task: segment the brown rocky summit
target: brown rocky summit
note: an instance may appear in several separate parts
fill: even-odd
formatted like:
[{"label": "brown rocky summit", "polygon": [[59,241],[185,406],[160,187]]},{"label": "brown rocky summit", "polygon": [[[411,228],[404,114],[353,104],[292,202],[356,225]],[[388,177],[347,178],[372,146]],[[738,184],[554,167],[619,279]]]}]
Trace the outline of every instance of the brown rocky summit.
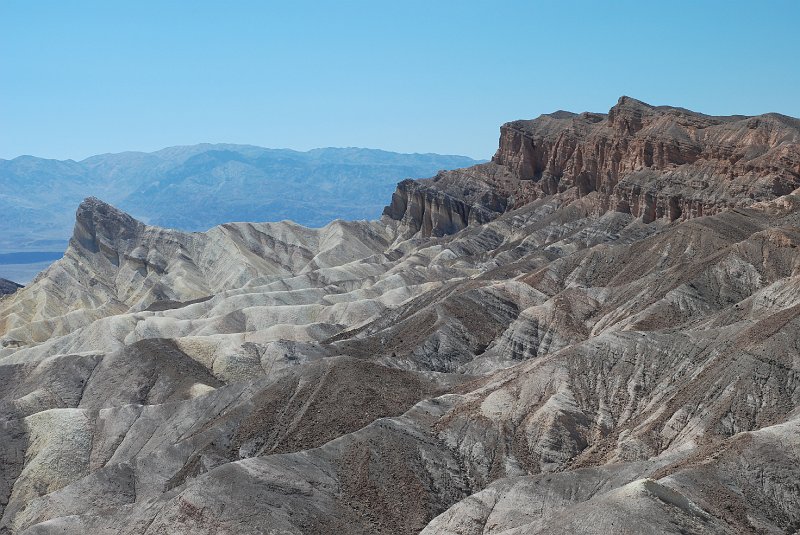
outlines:
[{"label": "brown rocky summit", "polygon": [[450,234],[472,222],[483,222],[539,198],[574,189],[575,195],[582,197],[597,193],[593,198],[598,214],[610,210],[629,213],[649,223],[657,219],[684,220],[785,195],[800,187],[800,120],[774,113],[757,116],[710,116],[675,107],[653,106],[623,95],[608,114],[558,112],[543,115],[536,119],[515,121],[502,125],[498,149],[491,162],[470,168],[441,172],[435,179],[401,183],[386,214],[402,220],[408,205],[414,219],[420,219],[422,236]]}]

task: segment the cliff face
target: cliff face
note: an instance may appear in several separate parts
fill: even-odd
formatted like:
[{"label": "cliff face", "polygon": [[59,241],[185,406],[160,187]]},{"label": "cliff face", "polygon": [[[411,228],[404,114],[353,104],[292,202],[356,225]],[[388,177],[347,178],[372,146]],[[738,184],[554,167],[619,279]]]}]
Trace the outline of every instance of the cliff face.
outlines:
[{"label": "cliff face", "polygon": [[[622,97],[608,114],[558,112],[527,121],[513,121],[502,126],[498,149],[491,163],[443,174],[427,184],[447,193],[450,206],[460,206],[459,210],[484,208],[487,217],[495,217],[504,211],[517,208],[535,199],[572,190],[578,198],[599,191],[596,210],[601,213],[610,210],[631,214],[647,223],[662,218],[674,221],[717,213],[725,208],[745,206],[789,193],[800,186],[800,120],[778,115],[713,117],[674,107],[652,106],[628,97]],[[483,192],[485,198],[475,197],[475,191]],[[408,186],[395,194],[404,196]],[[392,211],[394,219],[402,219]]]},{"label": "cliff face", "polygon": [[581,196],[597,190],[606,196],[608,209],[627,212],[648,222],[658,218],[683,219],[715,213],[727,207],[741,206],[787,194],[800,186],[800,121],[780,115],[713,117],[678,108],[654,106],[623,96],[607,115],[588,113],[577,115],[562,113],[543,116],[535,120],[510,122],[501,128],[500,146],[492,161],[505,166],[520,179],[532,181],[545,195],[554,194],[575,187]]},{"label": "cliff face", "polygon": [[[434,178],[433,182],[408,180],[401,182],[392,197],[391,204],[384,209],[384,215],[401,222],[401,236],[407,238],[419,233],[424,237],[438,237],[453,234],[471,224],[482,224],[490,221],[505,210],[506,204],[503,198],[489,192],[477,198],[469,199],[470,195],[452,195],[436,187]],[[446,172],[442,172],[437,178],[440,179]]]},{"label": "cliff face", "polygon": [[91,253],[102,252],[114,265],[119,266],[119,251],[127,249],[126,244],[134,240],[145,226],[129,215],[93,197],[89,197],[77,209],[75,226],[71,243],[75,246],[82,248]]}]

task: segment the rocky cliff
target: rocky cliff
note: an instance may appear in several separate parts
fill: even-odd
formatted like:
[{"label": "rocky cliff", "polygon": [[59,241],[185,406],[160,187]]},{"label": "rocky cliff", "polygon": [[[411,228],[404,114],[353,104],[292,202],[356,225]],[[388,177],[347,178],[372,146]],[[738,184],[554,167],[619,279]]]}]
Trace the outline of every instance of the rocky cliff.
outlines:
[{"label": "rocky cliff", "polygon": [[447,190],[437,187],[437,183],[444,178],[461,172],[441,172],[436,178],[428,180],[406,180],[400,183],[392,197],[391,204],[385,208],[383,214],[392,219],[400,221],[402,230],[401,237],[408,238],[417,234],[423,237],[439,237],[457,232],[471,224],[483,224],[493,219],[506,208],[506,201],[488,188],[481,191],[459,190],[456,195],[449,194]]},{"label": "rocky cliff", "polygon": [[[429,205],[444,220],[454,219],[461,224],[465,212],[480,211],[483,219],[492,218],[507,210],[518,208],[535,199],[569,191],[579,198],[596,191],[595,210],[600,213],[610,210],[631,214],[647,223],[661,218],[672,221],[713,214],[727,208],[745,206],[789,193],[800,186],[800,120],[780,115],[714,117],[669,106],[654,106],[623,96],[608,114],[557,112],[531,120],[514,121],[501,126],[499,147],[490,164],[440,174],[434,181],[417,181],[439,191],[426,193],[429,200],[445,195],[448,202]],[[395,194],[392,209],[385,212],[396,219],[402,219],[398,209],[409,203],[415,207],[420,202],[409,199],[409,186],[402,186]],[[439,233],[462,228],[456,225],[440,227]],[[417,225],[426,233],[429,226],[420,221]]]}]

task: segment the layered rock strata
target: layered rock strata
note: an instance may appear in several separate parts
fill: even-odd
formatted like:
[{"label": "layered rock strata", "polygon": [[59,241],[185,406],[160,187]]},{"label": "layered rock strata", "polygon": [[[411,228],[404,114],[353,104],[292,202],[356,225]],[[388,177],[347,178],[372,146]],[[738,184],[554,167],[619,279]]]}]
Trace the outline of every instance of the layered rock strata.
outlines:
[{"label": "layered rock strata", "polygon": [[622,97],[608,114],[556,112],[532,120],[514,121],[501,126],[499,147],[491,162],[468,169],[442,173],[434,179],[416,182],[415,188],[402,183],[387,214],[401,221],[404,206],[429,208],[415,210],[446,223],[422,225],[423,236],[446,234],[460,229],[468,220],[465,215],[476,211],[475,221],[489,219],[541,197],[571,190],[579,197],[598,192],[597,211],[613,210],[628,213],[647,222],[662,219],[673,221],[714,214],[724,209],[743,206],[787,194],[800,186],[800,120],[773,113],[753,117],[739,116],[715,117],[667,106],[652,106],[628,97]]}]

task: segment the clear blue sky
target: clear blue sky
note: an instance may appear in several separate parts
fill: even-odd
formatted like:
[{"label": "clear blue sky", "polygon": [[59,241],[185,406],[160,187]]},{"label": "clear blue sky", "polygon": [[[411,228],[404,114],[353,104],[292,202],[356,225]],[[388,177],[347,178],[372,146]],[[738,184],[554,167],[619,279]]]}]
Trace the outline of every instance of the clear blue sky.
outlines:
[{"label": "clear blue sky", "polygon": [[535,116],[558,109],[607,111],[623,93],[655,104],[677,105],[712,114],[755,114],[773,111],[800,117],[800,1],[573,2],[495,1],[228,1],[64,1],[0,0],[0,159],[29,154],[45,157],[79,159],[93,154],[129,150],[155,150],[166,146],[204,142],[228,142],[303,149],[325,146],[360,146],[407,152],[456,153],[485,159],[495,151],[500,123]]}]

